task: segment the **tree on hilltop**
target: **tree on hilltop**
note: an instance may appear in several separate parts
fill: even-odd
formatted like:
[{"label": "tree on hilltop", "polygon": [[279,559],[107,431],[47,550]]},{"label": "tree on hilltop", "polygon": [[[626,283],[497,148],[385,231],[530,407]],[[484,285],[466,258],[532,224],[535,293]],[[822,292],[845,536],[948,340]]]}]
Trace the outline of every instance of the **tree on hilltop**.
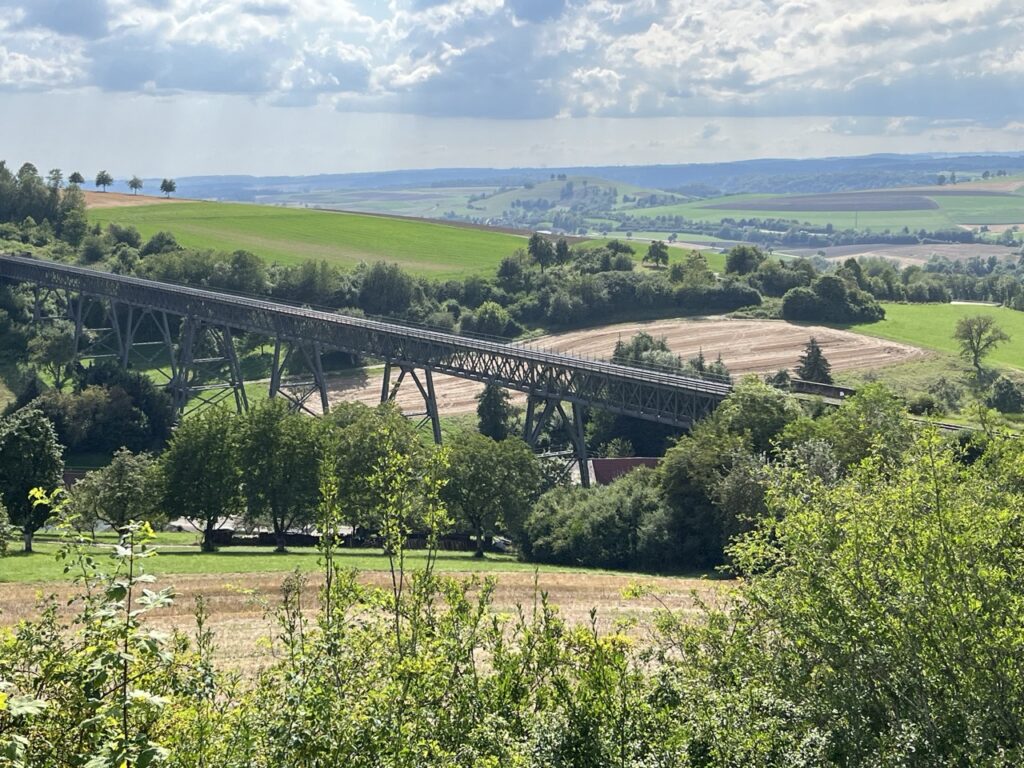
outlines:
[{"label": "tree on hilltop", "polygon": [[172,179],[164,178],[160,185],[160,191],[166,195],[164,196],[170,198],[170,195],[176,191],[176,182]]},{"label": "tree on hilltop", "polygon": [[68,179],[69,184],[80,185],[85,184],[85,178],[80,172],[76,171],[71,173]]},{"label": "tree on hilltop", "polygon": [[105,193],[107,187],[115,183],[113,178],[106,170],[102,170],[96,175],[95,182],[95,186],[102,189]]},{"label": "tree on hilltop", "polygon": [[143,189],[143,180],[138,177],[133,175],[128,184],[129,188],[133,191],[133,194],[137,194],[138,190]]}]

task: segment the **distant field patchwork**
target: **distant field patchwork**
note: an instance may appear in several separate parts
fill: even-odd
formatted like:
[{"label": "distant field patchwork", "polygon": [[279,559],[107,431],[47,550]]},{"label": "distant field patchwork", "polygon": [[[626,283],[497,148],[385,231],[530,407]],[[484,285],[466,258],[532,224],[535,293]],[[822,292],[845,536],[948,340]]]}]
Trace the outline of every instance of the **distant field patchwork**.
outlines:
[{"label": "distant field patchwork", "polygon": [[525,246],[525,239],[516,235],[424,222],[383,217],[230,203],[193,202],[177,204],[95,209],[89,209],[90,220],[103,224],[111,222],[135,226],[145,238],[159,231],[171,231],[184,246],[229,251],[244,248],[270,261],[293,265],[312,258],[345,266],[381,260],[398,263],[411,272],[436,277],[455,277],[493,271],[502,258]]},{"label": "distant field patchwork", "polygon": [[898,230],[902,228],[936,230],[964,226],[1024,224],[1024,196],[1006,191],[965,188],[960,189],[909,189],[811,195],[737,195],[681,204],[643,208],[631,212],[635,217],[682,216],[692,220],[716,222],[726,218],[737,219],[751,218],[795,220],[817,226],[831,224],[837,228],[883,229]]}]

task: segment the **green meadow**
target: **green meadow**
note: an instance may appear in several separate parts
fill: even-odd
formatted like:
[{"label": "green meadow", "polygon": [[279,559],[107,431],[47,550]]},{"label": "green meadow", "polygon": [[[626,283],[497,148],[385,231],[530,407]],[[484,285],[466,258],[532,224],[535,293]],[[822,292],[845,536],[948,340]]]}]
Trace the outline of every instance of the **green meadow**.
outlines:
[{"label": "green meadow", "polygon": [[[198,534],[189,532],[162,532],[157,534],[154,544],[158,556],[146,561],[145,570],[155,575],[186,574],[235,574],[301,571],[308,572],[321,570],[322,553],[316,547],[292,547],[285,553],[274,553],[271,547],[229,546],[212,553],[202,552],[198,545]],[[12,550],[0,563],[0,583],[48,582],[69,579],[73,576],[64,573],[64,563],[55,559],[60,544],[53,535],[41,534],[34,541],[34,554],[21,553],[18,541],[12,545]],[[602,572],[592,569],[539,565],[520,561],[511,555],[489,554],[485,559],[474,558],[472,552],[441,551],[437,553],[436,570],[446,572],[473,572],[477,573],[522,571],[529,572]],[[390,567],[389,559],[378,549],[359,548],[353,549],[342,548],[336,551],[336,561],[339,568],[363,571],[387,571]],[[115,542],[110,534],[101,534],[90,549],[99,560],[111,552]],[[413,569],[425,566],[427,553],[421,550],[410,550],[405,553],[407,565]]]},{"label": "green meadow", "polygon": [[993,316],[997,323],[1010,337],[1010,341],[998,346],[986,359],[988,364],[1000,367],[1024,370],[1024,313],[1004,307],[961,304],[903,304],[885,303],[886,319],[874,323],[845,326],[856,332],[934,350],[951,355],[958,355],[959,347],[953,336],[956,324],[960,318],[977,315]]},{"label": "green meadow", "polygon": [[781,198],[781,195],[737,195],[674,205],[643,208],[630,211],[631,215],[640,218],[654,218],[660,216],[682,216],[696,221],[717,222],[727,218],[739,220],[752,218],[794,220],[816,226],[824,226],[831,223],[837,229],[851,228],[881,230],[899,230],[905,226],[912,230],[925,229],[933,231],[965,225],[1024,223],[1024,196],[1016,195],[999,197],[963,194],[952,196],[935,196],[931,198],[939,207],[935,209],[919,210],[830,211],[724,209],[709,207],[765,198]]},{"label": "green meadow", "polygon": [[525,246],[525,239],[515,235],[431,222],[366,215],[232,203],[194,202],[89,210],[90,220],[105,225],[110,222],[135,226],[145,239],[160,231],[170,231],[183,246],[224,251],[248,250],[271,262],[294,264],[313,259],[348,266],[381,260],[395,262],[414,274],[443,278],[493,272],[502,258]]}]

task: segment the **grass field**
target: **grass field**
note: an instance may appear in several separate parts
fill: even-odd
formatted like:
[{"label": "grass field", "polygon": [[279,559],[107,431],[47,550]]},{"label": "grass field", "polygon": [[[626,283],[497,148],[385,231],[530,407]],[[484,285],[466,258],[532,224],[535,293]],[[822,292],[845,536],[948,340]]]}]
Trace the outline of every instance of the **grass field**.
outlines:
[{"label": "grass field", "polygon": [[849,326],[844,326],[856,332],[931,349],[951,355],[958,354],[959,347],[953,337],[956,322],[961,318],[976,315],[993,316],[998,324],[1010,337],[1010,341],[996,348],[986,359],[987,363],[995,366],[1024,370],[1024,313],[1004,307],[957,304],[897,304],[885,303],[886,318],[879,322]]},{"label": "grass field", "polygon": [[229,203],[197,203],[94,209],[89,211],[90,220],[103,224],[111,222],[135,226],[145,239],[160,231],[170,231],[185,246],[226,251],[246,249],[270,261],[290,265],[314,258],[345,266],[380,260],[398,263],[412,273],[443,278],[493,272],[502,258],[525,246],[525,239],[516,235],[434,223],[373,216]]},{"label": "grass field", "polygon": [[[268,547],[230,546],[213,553],[202,553],[197,544],[198,534],[188,533],[159,533],[155,544],[159,555],[146,561],[146,571],[157,575],[277,573],[299,570],[310,573],[319,569],[320,551],[312,547],[295,547],[284,553],[275,553]],[[0,561],[0,583],[39,582],[66,580],[72,577],[63,572],[63,564],[55,559],[58,543],[52,536],[40,535],[35,540],[34,553],[27,555],[20,551],[20,542],[11,542],[15,550]],[[437,559],[436,570],[447,572],[602,572],[594,569],[557,567],[521,562],[511,556],[492,554],[483,559],[474,558],[471,552],[440,552]],[[336,554],[340,567],[370,572],[389,570],[389,560],[379,550],[367,549],[342,550]],[[405,553],[408,568],[422,568],[425,563],[426,552],[416,550]],[[115,542],[111,535],[98,537],[95,553],[101,557],[108,552]]]},{"label": "grass field", "polygon": [[767,195],[738,195],[675,205],[635,209],[629,213],[639,218],[653,218],[659,216],[681,216],[698,221],[717,222],[723,219],[775,218],[822,226],[832,223],[837,229],[850,228],[881,230],[898,230],[902,228],[936,230],[965,225],[1000,224],[1024,224],[1024,195],[990,196],[964,194],[966,195],[937,195],[927,199],[935,201],[937,208],[920,210],[826,210],[829,195],[821,195],[813,210],[796,210],[782,206],[778,209],[760,209],[759,201],[774,200],[785,201],[785,196]]}]

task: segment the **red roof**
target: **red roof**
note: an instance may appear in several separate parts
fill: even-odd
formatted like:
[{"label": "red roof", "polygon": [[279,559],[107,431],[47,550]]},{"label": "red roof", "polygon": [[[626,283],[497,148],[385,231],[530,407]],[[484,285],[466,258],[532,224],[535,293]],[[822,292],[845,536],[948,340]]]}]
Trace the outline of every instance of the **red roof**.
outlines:
[{"label": "red roof", "polygon": [[591,460],[594,483],[601,485],[607,485],[617,478],[638,467],[656,468],[660,462],[660,458],[638,457],[629,457],[627,458],[600,458]]}]

